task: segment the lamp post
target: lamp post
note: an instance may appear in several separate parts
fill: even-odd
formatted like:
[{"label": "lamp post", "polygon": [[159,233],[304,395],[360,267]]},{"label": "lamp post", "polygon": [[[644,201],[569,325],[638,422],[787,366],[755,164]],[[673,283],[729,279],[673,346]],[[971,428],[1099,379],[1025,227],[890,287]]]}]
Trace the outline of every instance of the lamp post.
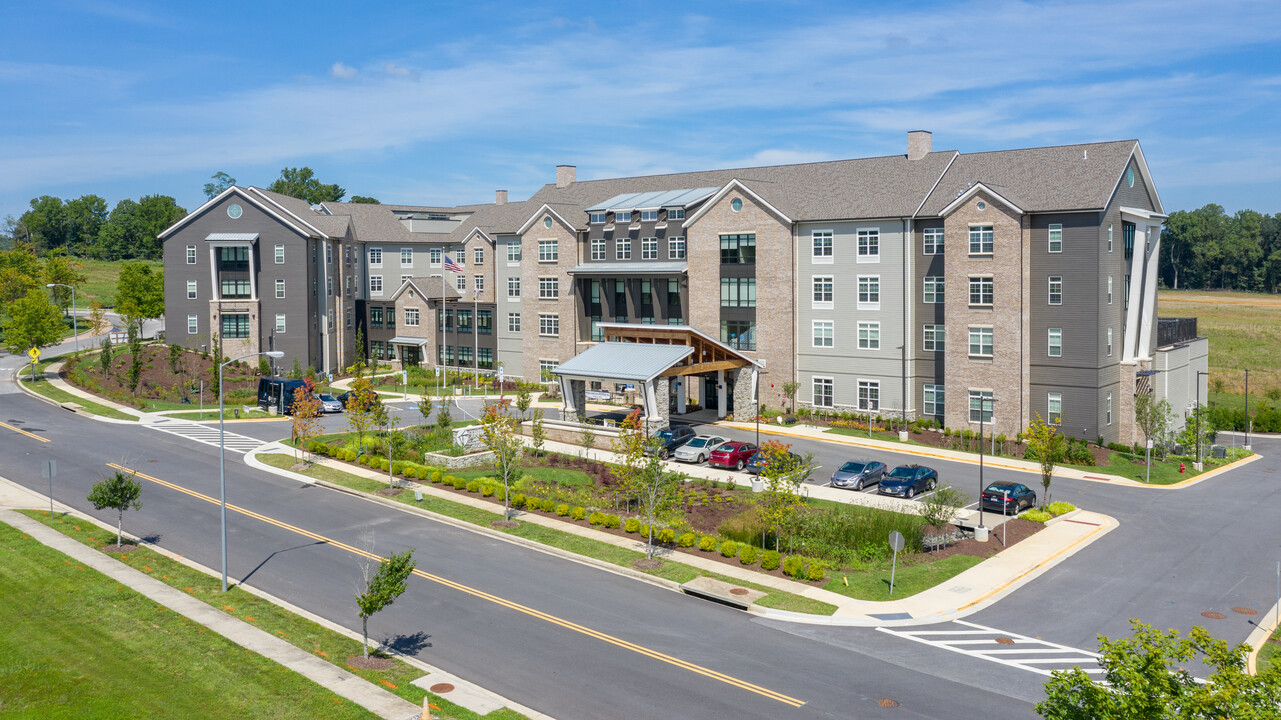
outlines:
[{"label": "lamp post", "polygon": [[994,411],[995,398],[989,398],[980,394],[980,418],[979,422],[980,426],[978,447],[979,445],[979,490],[978,501],[980,512],[979,527],[984,527],[984,522],[983,507],[982,502],[984,461],[983,463],[983,427],[985,423],[984,415],[986,405],[991,403],[993,415]]},{"label": "lamp post", "polygon": [[1197,371],[1196,374],[1196,432],[1196,461],[1195,466],[1198,472],[1202,470],[1201,444],[1200,421],[1201,412],[1200,393],[1200,377],[1209,375],[1208,371]]},{"label": "lamp post", "polygon": [[[65,287],[72,292],[72,327],[76,333],[76,352],[79,352],[79,319],[76,315],[76,288],[64,283],[45,283],[45,287],[52,289],[56,287]],[[1249,374],[1246,374],[1246,387],[1249,387]],[[1246,406],[1246,411],[1250,408]]]},{"label": "lamp post", "polygon": [[224,419],[225,411],[223,373],[225,366],[243,359],[263,355],[275,359],[283,357],[284,353],[280,351],[266,351],[246,354],[219,364],[219,409],[220,489],[221,564],[222,570],[221,590],[224,594],[227,590],[227,534],[226,511],[225,475],[225,426]]},{"label": "lamp post", "polygon": [[1251,419],[1249,413],[1249,369],[1245,368],[1245,435],[1244,450],[1251,450],[1250,441],[1250,433]]}]

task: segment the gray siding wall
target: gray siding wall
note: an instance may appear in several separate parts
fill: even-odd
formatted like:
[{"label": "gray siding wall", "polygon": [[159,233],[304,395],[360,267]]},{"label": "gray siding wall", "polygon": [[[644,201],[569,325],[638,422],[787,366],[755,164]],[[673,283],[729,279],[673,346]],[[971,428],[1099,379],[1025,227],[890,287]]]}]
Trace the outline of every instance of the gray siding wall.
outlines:
[{"label": "gray siding wall", "polygon": [[1197,375],[1197,371],[1204,372],[1208,371],[1208,340],[1203,337],[1192,341],[1162,348],[1154,354],[1154,368],[1160,372],[1154,377],[1155,399],[1169,401],[1174,417],[1172,429],[1179,432],[1184,427],[1187,413],[1198,401],[1198,380],[1200,385],[1200,400],[1203,405],[1207,403],[1207,378]]},{"label": "gray siding wall", "polygon": [[[910,392],[913,398],[911,406],[920,414],[924,413],[924,385],[944,385],[944,353],[940,351],[925,351],[924,346],[924,325],[946,325],[946,304],[942,302],[926,304],[924,293],[924,278],[929,277],[944,277],[944,256],[941,252],[930,255],[925,255],[925,229],[943,229],[943,219],[915,220],[912,230],[912,244],[909,249],[911,278],[908,293],[910,300],[909,332],[913,334],[910,345],[912,349],[909,359]],[[945,238],[945,242],[967,242],[967,238]]]},{"label": "gray siding wall", "polygon": [[[520,243],[520,237],[515,235],[498,235],[493,253],[495,313],[496,361],[501,363],[506,378],[521,378],[523,365],[523,337],[526,332],[537,332],[537,317],[529,318],[522,315],[522,333],[509,333],[509,313],[521,313],[522,302],[509,302],[507,295],[509,277],[521,278],[521,264],[525,262],[525,253],[519,263],[508,263],[508,245]],[[522,287],[522,297],[532,289]],[[536,262],[536,245],[532,250]],[[524,248],[526,254],[530,248]],[[536,286],[532,291],[537,292]]]}]

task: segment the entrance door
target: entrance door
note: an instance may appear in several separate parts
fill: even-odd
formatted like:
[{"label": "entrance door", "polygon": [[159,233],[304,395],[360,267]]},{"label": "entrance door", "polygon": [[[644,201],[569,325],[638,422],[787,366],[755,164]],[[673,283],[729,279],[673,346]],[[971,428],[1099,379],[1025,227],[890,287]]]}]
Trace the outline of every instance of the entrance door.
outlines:
[{"label": "entrance door", "polygon": [[421,361],[421,348],[416,346],[402,346],[401,351],[402,362],[407,367],[415,367],[419,365]]}]

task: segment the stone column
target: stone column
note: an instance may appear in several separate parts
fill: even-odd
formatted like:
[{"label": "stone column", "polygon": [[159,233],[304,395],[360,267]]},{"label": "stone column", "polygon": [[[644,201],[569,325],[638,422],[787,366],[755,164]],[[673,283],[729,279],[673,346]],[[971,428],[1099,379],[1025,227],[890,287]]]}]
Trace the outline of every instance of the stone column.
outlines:
[{"label": "stone column", "polygon": [[659,430],[668,428],[670,424],[670,377],[660,376],[652,381],[656,402],[656,414],[650,417],[656,426],[653,430]]},{"label": "stone column", "polygon": [[717,370],[716,380],[717,400],[717,419],[723,419],[727,416],[726,405],[727,396],[726,389],[725,374],[724,370]]},{"label": "stone column", "polygon": [[570,389],[570,394],[566,395],[567,404],[572,397],[572,406],[578,409],[575,411],[569,411],[573,414],[579,416],[585,416],[586,412],[586,383],[584,380],[572,379],[569,381]]},{"label": "stone column", "polygon": [[733,370],[735,383],[734,388],[735,419],[748,418],[754,418],[756,410],[756,385],[758,378],[758,370],[753,366],[747,366]]}]

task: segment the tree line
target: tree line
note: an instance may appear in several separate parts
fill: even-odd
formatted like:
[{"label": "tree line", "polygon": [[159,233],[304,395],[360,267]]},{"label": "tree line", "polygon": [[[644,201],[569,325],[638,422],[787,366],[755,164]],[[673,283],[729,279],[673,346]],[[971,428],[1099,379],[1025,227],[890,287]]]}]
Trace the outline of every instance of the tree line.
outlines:
[{"label": "tree line", "polygon": [[1274,293],[1281,292],[1281,215],[1264,215],[1252,210],[1241,210],[1230,216],[1218,204],[1209,204],[1192,211],[1176,211],[1169,216],[1161,233],[1160,266],[1161,279],[1165,287],[1175,289],[1218,289]]}]

